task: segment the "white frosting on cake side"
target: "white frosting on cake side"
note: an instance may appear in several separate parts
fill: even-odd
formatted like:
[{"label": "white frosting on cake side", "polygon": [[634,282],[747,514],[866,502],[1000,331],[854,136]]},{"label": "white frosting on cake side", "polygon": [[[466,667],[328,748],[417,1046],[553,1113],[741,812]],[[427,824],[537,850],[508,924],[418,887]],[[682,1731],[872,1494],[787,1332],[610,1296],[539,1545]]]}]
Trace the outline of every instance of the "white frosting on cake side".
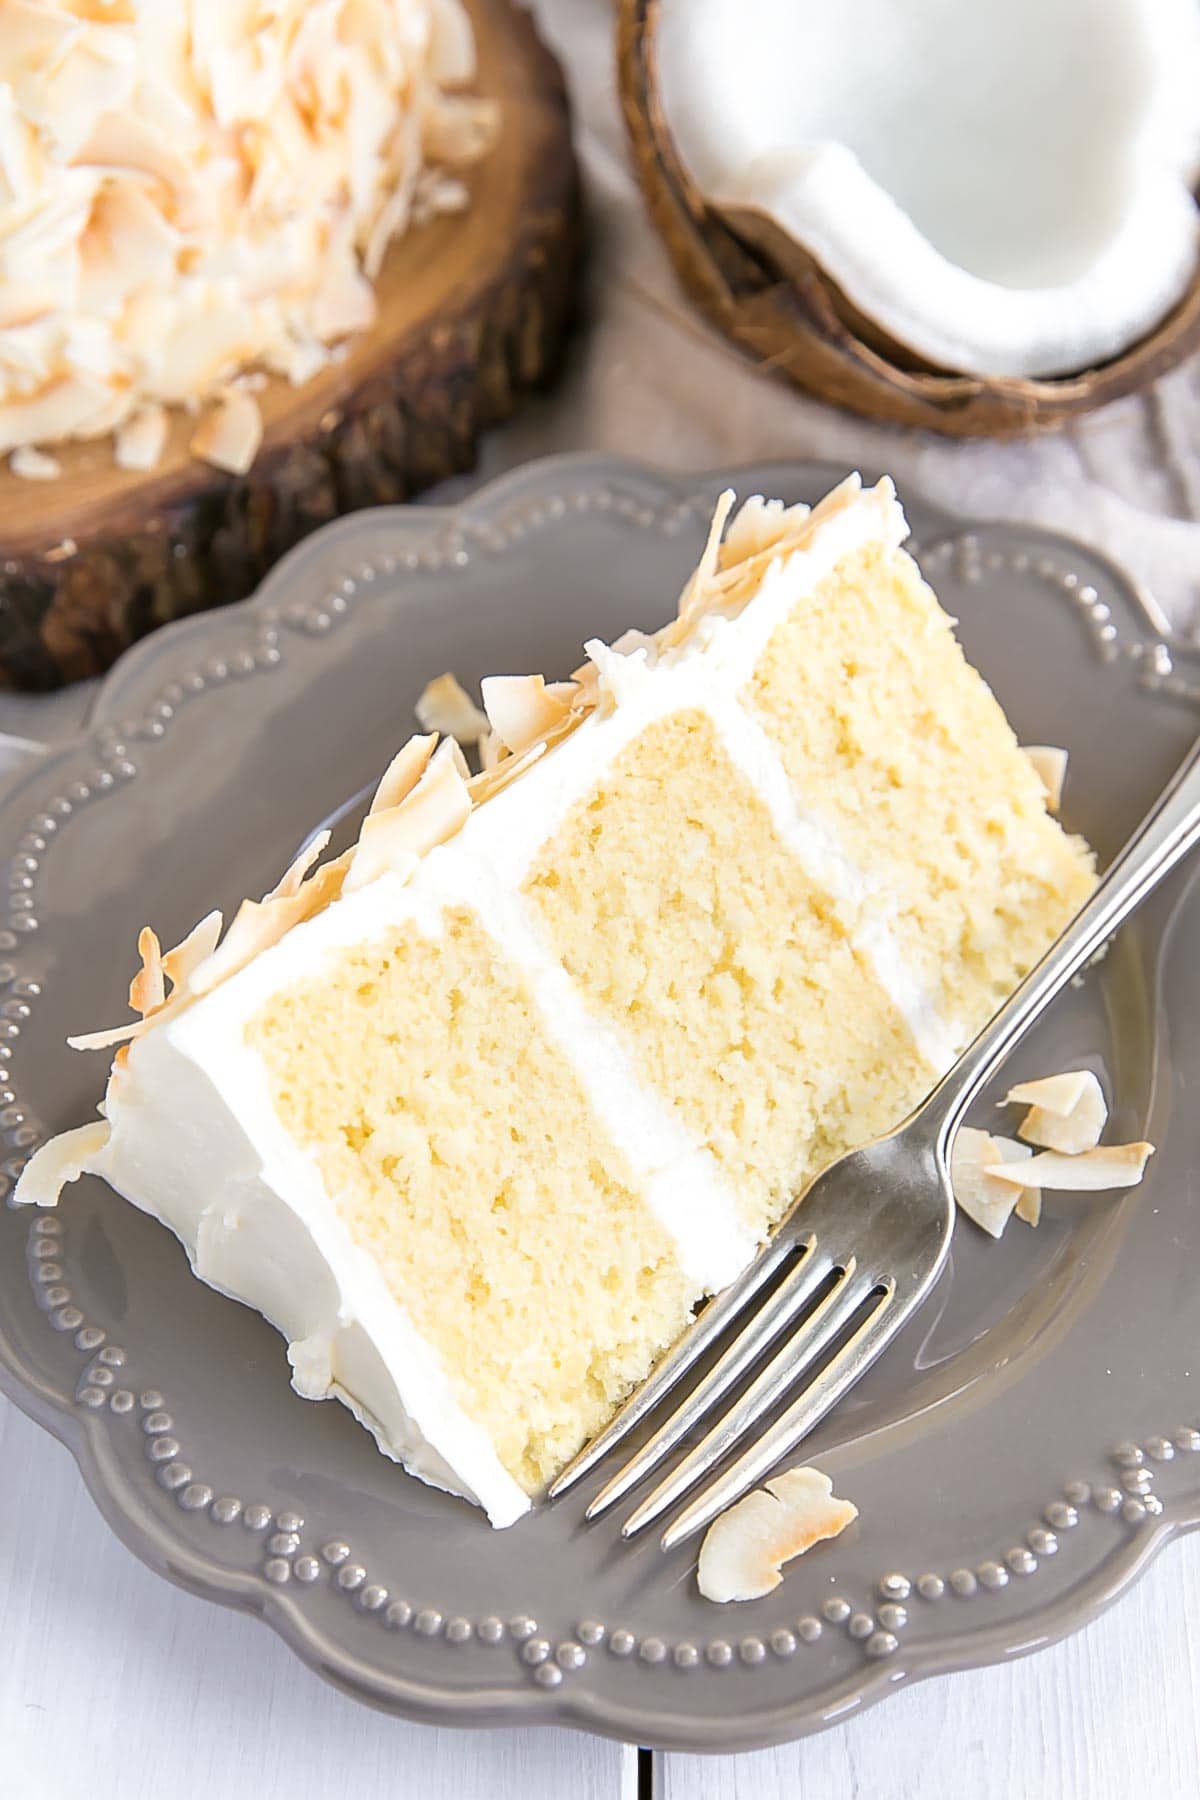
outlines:
[{"label": "white frosting on cake side", "polygon": [[[178,1233],[200,1278],[262,1311],[288,1338],[295,1387],[312,1398],[336,1394],[366,1422],[382,1448],[421,1478],[479,1501],[495,1526],[511,1523],[530,1505],[483,1432],[464,1414],[435,1349],[422,1339],[369,1256],[354,1245],[313,1158],[284,1129],[274,1109],[264,1064],[246,1042],[246,1025],[279,990],[315,976],[338,951],[409,924],[436,938],[448,907],[468,905],[527,981],[547,1034],[571,1063],[588,1100],[677,1248],[678,1263],[702,1288],[717,1290],[745,1268],[756,1246],[711,1152],[641,1080],[616,1028],[594,1017],[543,940],[519,889],[534,860],[570,810],[649,724],[695,708],[711,717],[729,755],[771,813],[780,838],[815,881],[836,895],[859,898],[867,886],[828,822],[804,812],[766,735],[736,699],[776,626],[846,557],[869,543],[897,547],[907,528],[888,482],[818,523],[808,548],[772,562],[752,599],[737,614],[707,616],[690,639],[668,650],[647,644],[624,653],[589,645],[600,672],[603,704],[519,779],[472,812],[459,832],[407,870],[371,881],[296,927],[220,986],[146,1032],[114,1075],[105,1106],[112,1134],[99,1150],[85,1143],[70,1165],[59,1148],[57,1185],[86,1167]],[[878,913],[858,943],[935,1071],[953,1057],[954,1046],[906,969],[884,913]],[[33,1159],[16,1197],[44,1201],[52,1178],[54,1143]]]},{"label": "white frosting on cake side", "polygon": [[109,1139],[87,1167],[177,1233],[199,1278],[259,1311],[287,1337],[294,1387],[309,1399],[337,1395],[370,1427],[381,1449],[424,1480],[478,1502],[495,1526],[507,1526],[529,1509],[528,1497],[501,1464],[485,1432],[462,1412],[440,1360],[390,1293],[372,1257],[354,1244],[325,1189],[315,1163],[284,1130],[271,1102],[262,1061],[245,1046],[244,1023],[258,999],[235,979],[197,1006],[131,1046],[129,1061],[112,1086],[108,1101]]}]

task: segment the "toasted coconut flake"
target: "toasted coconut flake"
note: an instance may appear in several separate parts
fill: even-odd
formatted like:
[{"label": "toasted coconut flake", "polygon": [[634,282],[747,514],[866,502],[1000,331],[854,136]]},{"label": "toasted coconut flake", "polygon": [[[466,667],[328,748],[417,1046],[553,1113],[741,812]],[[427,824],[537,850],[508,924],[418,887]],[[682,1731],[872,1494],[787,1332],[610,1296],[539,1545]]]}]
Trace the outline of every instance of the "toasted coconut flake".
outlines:
[{"label": "toasted coconut flake", "polygon": [[[714,579],[715,596],[724,608],[743,603],[757,588],[771,563],[808,546],[817,527],[851,506],[862,492],[861,477],[852,472],[808,513],[797,507],[788,509],[787,533],[738,561],[732,561],[720,568]],[[887,499],[894,499],[895,491],[891,481],[884,477],[878,487]]]},{"label": "toasted coconut flake", "polygon": [[453,739],[447,737],[437,749],[416,786],[397,806],[371,813],[364,823],[343,891],[350,893],[387,872],[407,874],[421,856],[459,831],[472,810],[472,799],[461,769],[461,752]]},{"label": "toasted coconut flake", "polygon": [[98,1121],[60,1134],[42,1145],[29,1160],[18,1180],[13,1196],[14,1204],[52,1207],[57,1205],[63,1187],[79,1178],[108,1143],[110,1129],[106,1121]]},{"label": "toasted coconut flake", "polygon": [[104,113],[97,121],[88,139],[72,160],[76,167],[90,166],[108,170],[134,170],[162,181],[166,186],[182,191],[188,187],[191,178],[188,162],[170,143],[158,128],[132,111]]},{"label": "toasted coconut flake", "polygon": [[572,679],[545,684],[545,694],[552,700],[568,710],[574,708],[580,685]]},{"label": "toasted coconut flake", "polygon": [[1144,1141],[1120,1145],[1102,1145],[1074,1155],[1045,1150],[1023,1162],[988,1165],[986,1173],[1007,1184],[1025,1187],[1041,1187],[1065,1191],[1102,1191],[1135,1186],[1141,1181],[1147,1161],[1154,1152],[1154,1145]]},{"label": "toasted coconut flake", "polygon": [[1068,752],[1064,749],[1051,746],[1034,745],[1023,747],[1045,789],[1047,810],[1056,815],[1060,809],[1068,765]]},{"label": "toasted coconut flake", "polygon": [[479,740],[478,750],[481,774],[488,774],[495,770],[506,752],[498,733],[489,729],[488,733]]},{"label": "toasted coconut flake", "polygon": [[[72,1048],[83,1050],[107,1048],[136,1040],[152,1027],[166,1021],[194,999],[213,990],[284,936],[293,926],[314,915],[338,896],[349,864],[348,854],[310,873],[329,840],[328,830],[321,832],[300,852],[272,890],[261,901],[243,900],[223,942],[219,942],[222,920],[219,910],[210,913],[169,953],[160,956],[156,936],[147,928],[138,939],[144,967],[131,985],[130,1000],[135,1008],[152,1003],[142,1019],[119,1027],[67,1039]],[[164,979],[173,983],[170,997],[162,999]]]},{"label": "toasted coconut flake", "polygon": [[370,807],[371,814],[388,810],[400,804],[415,787],[424,774],[438,742],[437,732],[424,736],[415,736],[409,739],[392,760],[380,781]]},{"label": "toasted coconut flake", "polygon": [[175,990],[187,988],[195,971],[215,950],[219,941],[223,920],[220,910],[214,910],[204,917],[177,946],[162,956],[162,972]]},{"label": "toasted coconut flake", "polygon": [[490,734],[491,728],[487,717],[474,703],[452,672],[448,671],[427,684],[416,704],[415,714],[423,730],[448,736],[461,744],[475,744]]},{"label": "toasted coconut flake", "polygon": [[67,1038],[68,1047],[78,1050],[102,1049],[125,1044],[141,1036],[154,1025],[161,1022],[182,1004],[185,996],[181,988],[167,1000],[165,993],[165,979],[170,978],[168,960],[162,956],[156,934],[147,926],[139,933],[138,948],[142,966],[129,985],[129,1003],[131,1008],[143,1016],[116,1027]]},{"label": "toasted coconut flake", "polygon": [[212,991],[276,943],[295,925],[311,915],[317,908],[305,887],[298,894],[260,901],[244,900],[236,913],[223,943],[198,968],[191,979],[191,994],[197,997]]},{"label": "toasted coconut flake", "polygon": [[951,1159],[951,1183],[958,1207],[981,1228],[995,1239],[1000,1239],[1016,1204],[1017,1192],[1012,1187],[993,1179],[987,1165],[1001,1161],[1003,1153],[996,1139],[987,1132],[969,1127],[961,1127],[954,1142]]},{"label": "toasted coconut flake", "polygon": [[570,703],[550,691],[541,675],[523,676],[496,676],[485,678],[481,684],[483,704],[490,725],[513,754],[520,754],[536,741],[554,730],[566,716]]},{"label": "toasted coconut flake", "polygon": [[711,1524],[701,1545],[697,1575],[699,1590],[707,1599],[720,1603],[758,1598],[774,1590],[780,1584],[782,1565],[809,1550],[816,1543],[837,1537],[859,1514],[853,1503],[833,1497],[831,1479],[818,1469],[807,1467],[789,1470],[739,1500]]},{"label": "toasted coconut flake", "polygon": [[142,1036],[151,1025],[160,1022],[168,1008],[164,1007],[156,1015],[127,1023],[123,1025],[94,1032],[69,1036],[66,1040],[69,1047],[78,1051],[86,1051],[106,1049],[125,1044]]},{"label": "toasted coconut flake", "polygon": [[71,376],[50,381],[31,395],[20,394],[0,404],[0,454],[20,447],[78,435],[89,436],[94,421],[109,398],[105,388],[90,376]]},{"label": "toasted coconut flake", "polygon": [[[1021,1138],[1030,1144],[1067,1154],[1082,1154],[1098,1145],[1107,1119],[1107,1108],[1099,1081],[1092,1071],[1080,1071],[1068,1076],[1023,1085],[1021,1099],[1042,1088],[1050,1095],[1050,1101],[1032,1104],[1018,1128]],[[1070,1102],[1064,1112],[1063,1105],[1067,1098]]]},{"label": "toasted coconut flake", "polygon": [[470,96],[444,95],[429,106],[424,120],[426,149],[434,159],[450,168],[468,167],[480,161],[494,145],[499,135],[499,111],[494,101]]},{"label": "toasted coconut flake", "polygon": [[1088,1070],[1066,1072],[1017,1084],[1005,1096],[1004,1105],[1021,1104],[1039,1108],[1062,1118],[1068,1118],[1080,1103],[1091,1084],[1098,1086],[1095,1076]]},{"label": "toasted coconut flake", "polygon": [[253,395],[237,388],[228,392],[216,407],[204,416],[191,438],[190,448],[195,455],[227,472],[242,476],[250,469],[262,441],[263,429],[262,414]]},{"label": "toasted coconut flake", "polygon": [[96,196],[80,246],[82,264],[80,302],[94,316],[101,316],[110,309],[119,310],[127,293],[151,283],[171,279],[180,239],[153,201],[147,183],[126,182],[102,186]]},{"label": "toasted coconut flake", "polygon": [[811,509],[802,502],[787,508],[781,500],[751,494],[730,521],[721,549],[720,568],[725,569],[752,556],[773,549],[807,525]]},{"label": "toasted coconut flake", "polygon": [[261,901],[243,900],[221,945],[195,968],[190,981],[190,997],[210,992],[284,937],[289,930],[324,908],[340,892],[347,862],[342,858],[308,875],[313,863],[328,842],[329,832],[323,832],[304,848],[272,890]]},{"label": "toasted coconut flake", "polygon": [[156,467],[160,460],[166,443],[168,424],[166,411],[161,405],[151,404],[135,414],[120,427],[115,436],[115,460],[119,468],[131,471],[145,472]]},{"label": "toasted coconut flake", "polygon": [[470,779],[467,785],[473,804],[479,805],[490,799],[522,774],[546,753],[549,744],[543,740],[535,743],[519,755],[510,755],[500,760],[494,769],[481,772]]},{"label": "toasted coconut flake", "polygon": [[61,465],[55,457],[30,445],[21,445],[14,450],[9,459],[9,467],[12,473],[22,479],[34,481],[50,481],[58,479],[63,471]]},{"label": "toasted coconut flake", "polygon": [[469,16],[459,0],[434,0],[430,32],[430,54],[431,72],[436,80],[457,86],[474,78],[476,67],[474,35]]},{"label": "toasted coconut flake", "polygon": [[[1016,1217],[1035,1228],[1040,1222],[1042,1206],[1042,1197],[1040,1188],[1021,1188],[1013,1210]],[[1026,1161],[1033,1153],[1029,1145],[994,1133],[991,1138],[1002,1162]]]},{"label": "toasted coconut flake", "polygon": [[1021,1189],[1014,1210],[1015,1216],[1035,1229],[1039,1224],[1042,1211],[1042,1192],[1040,1188]]},{"label": "toasted coconut flake", "polygon": [[700,558],[680,597],[679,606],[679,618],[684,620],[703,599],[717,574],[722,534],[736,499],[733,489],[726,489],[718,496],[705,545]]},{"label": "toasted coconut flake", "polygon": [[129,990],[130,1007],[145,1017],[161,1008],[165,1000],[165,986],[160,943],[152,928],[144,927],[139,934],[138,951],[143,966],[131,982]]},{"label": "toasted coconut flake", "polygon": [[264,898],[264,903],[283,898],[291,898],[298,894],[305,879],[329,843],[331,835],[330,829],[322,829],[300,851],[285,871],[276,885]]},{"label": "toasted coconut flake", "polygon": [[322,340],[329,342],[368,329],[374,324],[377,314],[377,305],[373,287],[345,251],[333,260],[313,301],[312,314],[314,329]]}]

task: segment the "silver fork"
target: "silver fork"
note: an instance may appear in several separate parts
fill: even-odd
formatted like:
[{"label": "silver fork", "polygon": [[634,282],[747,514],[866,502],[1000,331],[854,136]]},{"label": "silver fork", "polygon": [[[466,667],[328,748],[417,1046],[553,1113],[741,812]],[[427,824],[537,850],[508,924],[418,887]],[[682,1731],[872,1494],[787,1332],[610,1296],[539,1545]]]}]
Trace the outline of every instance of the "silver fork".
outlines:
[{"label": "silver fork", "polygon": [[[632,1512],[622,1529],[627,1539],[666,1512],[729,1455],[754,1426],[811,1374],[784,1412],[674,1518],[660,1540],[667,1550],[701,1529],[791,1452],[869,1367],[927,1296],[948,1254],[955,1213],[948,1168],[954,1136],[971,1103],[1005,1057],[1064,986],[1200,838],[1200,740],[1078,914],[1042,960],[915,1112],[896,1131],[828,1166],[797,1199],[751,1267],[717,1296],[600,1434],[570,1463],[549,1489],[554,1498],[579,1481],[647,1416],[744,1313],[748,1320],[700,1382],[590,1502],[585,1517],[599,1517],[655,1469],[777,1341],[782,1345],[698,1443]],[[786,1329],[808,1306],[809,1312],[792,1332]]]}]

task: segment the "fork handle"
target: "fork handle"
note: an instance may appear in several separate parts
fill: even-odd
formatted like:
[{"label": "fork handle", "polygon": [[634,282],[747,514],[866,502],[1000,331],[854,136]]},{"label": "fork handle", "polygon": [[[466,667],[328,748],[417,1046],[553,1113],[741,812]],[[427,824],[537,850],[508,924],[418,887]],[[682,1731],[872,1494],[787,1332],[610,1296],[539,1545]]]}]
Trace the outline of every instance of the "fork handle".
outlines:
[{"label": "fork handle", "polygon": [[1130,914],[1200,840],[1200,743],[1198,739],[1161,796],[1102,878],[1087,903],[924,1102],[916,1116],[930,1127],[939,1155],[947,1156],[953,1136],[971,1102],[1015,1045],[1075,973],[1085,965]]}]

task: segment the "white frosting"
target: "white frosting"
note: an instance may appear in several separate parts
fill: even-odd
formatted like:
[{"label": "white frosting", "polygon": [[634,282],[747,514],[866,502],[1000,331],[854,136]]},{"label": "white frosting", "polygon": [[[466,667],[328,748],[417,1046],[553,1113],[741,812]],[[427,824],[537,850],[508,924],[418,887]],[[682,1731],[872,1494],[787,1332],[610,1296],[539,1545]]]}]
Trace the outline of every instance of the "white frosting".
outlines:
[{"label": "white frosting", "polygon": [[[348,895],[293,930],[227,982],[137,1040],[108,1097],[111,1138],[97,1154],[73,1147],[72,1169],[80,1162],[177,1231],[200,1277],[263,1312],[288,1338],[295,1387],[310,1398],[335,1393],[368,1425],[382,1448],[422,1478],[479,1501],[495,1525],[508,1524],[528,1508],[528,1499],[500,1462],[485,1432],[465,1415],[434,1349],[422,1339],[368,1254],[355,1246],[313,1158],[288,1134],[274,1110],[264,1063],[246,1043],[245,1025],[275,993],[316,972],[339,951],[409,923],[430,937],[439,936],[447,907],[467,905],[525,977],[547,1033],[571,1063],[596,1116],[624,1157],[647,1202],[676,1245],[680,1265],[699,1286],[715,1291],[747,1265],[756,1246],[714,1158],[668,1103],[641,1081],[618,1028],[590,1013],[520,895],[521,883],[544,844],[625,747],[656,720],[697,708],[710,716],[731,759],[768,808],[781,840],[825,890],[857,900],[869,890],[827,821],[803,810],[765,733],[736,699],[776,627],[838,562],[866,543],[900,544],[906,525],[889,483],[882,483],[816,526],[809,548],[773,562],[752,600],[736,616],[709,615],[687,643],[661,651],[647,639],[625,653],[590,645],[607,699],[572,735],[470,816],[460,833],[428,854],[408,877],[387,875]],[[859,943],[935,1069],[953,1057],[953,1045],[903,963],[886,914],[877,910]],[[43,1198],[47,1171],[34,1160],[22,1184],[27,1199]]]},{"label": "white frosting", "polygon": [[[109,1094],[109,1143],[87,1165],[129,1199],[174,1229],[202,1280],[261,1311],[288,1339],[294,1386],[311,1399],[332,1393],[349,1402],[384,1450],[424,1480],[477,1501],[497,1527],[510,1524],[529,1508],[528,1497],[502,1466],[485,1432],[462,1412],[439,1360],[390,1293],[373,1258],[355,1245],[324,1187],[315,1163],[286,1132],[271,1103],[263,1061],[245,1045],[243,1025],[261,1002],[261,970],[257,965],[131,1046],[127,1067]],[[313,964],[290,938],[278,947],[296,972]],[[355,907],[353,899],[314,922],[314,935],[345,923],[336,916]]]}]

